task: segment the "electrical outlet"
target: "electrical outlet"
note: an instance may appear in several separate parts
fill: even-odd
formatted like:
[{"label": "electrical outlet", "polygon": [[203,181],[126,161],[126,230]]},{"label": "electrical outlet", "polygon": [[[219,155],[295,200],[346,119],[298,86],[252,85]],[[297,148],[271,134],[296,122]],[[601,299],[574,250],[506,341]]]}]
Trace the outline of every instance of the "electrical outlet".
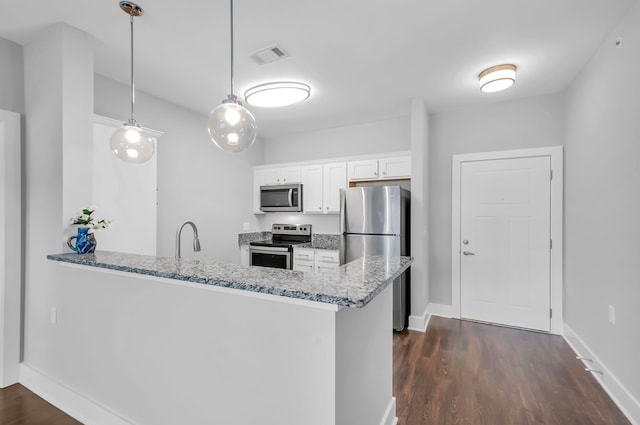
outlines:
[{"label": "electrical outlet", "polygon": [[57,322],[57,308],[55,307],[51,307],[50,314],[50,320],[51,324],[55,325]]},{"label": "electrical outlet", "polygon": [[243,230],[246,231],[250,230],[250,223],[248,222],[244,222],[243,225]]},{"label": "electrical outlet", "polygon": [[615,324],[615,310],[614,306],[610,305],[609,306],[609,320],[611,324]]}]

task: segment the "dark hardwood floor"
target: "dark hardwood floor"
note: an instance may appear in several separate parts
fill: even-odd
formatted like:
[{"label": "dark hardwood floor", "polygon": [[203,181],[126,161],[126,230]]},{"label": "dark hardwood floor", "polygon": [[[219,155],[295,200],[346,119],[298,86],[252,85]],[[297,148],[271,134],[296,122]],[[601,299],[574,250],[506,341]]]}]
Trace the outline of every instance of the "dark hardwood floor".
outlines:
[{"label": "dark hardwood floor", "polygon": [[15,384],[6,388],[0,390],[0,425],[81,425],[81,423],[75,420],[19,384]]},{"label": "dark hardwood floor", "polygon": [[[574,353],[561,337],[483,324],[433,317],[426,333],[407,331],[394,334],[394,394],[397,400],[397,416],[401,425],[631,425],[589,373],[585,372],[581,362],[575,359]],[[81,424],[23,387],[17,384],[0,390],[0,425],[76,425]]]},{"label": "dark hardwood floor", "polygon": [[432,317],[426,333],[407,331],[394,334],[394,394],[397,400],[397,414],[400,425],[519,425],[537,424],[552,425],[626,425],[630,423],[582,364],[562,337],[452,319]]}]

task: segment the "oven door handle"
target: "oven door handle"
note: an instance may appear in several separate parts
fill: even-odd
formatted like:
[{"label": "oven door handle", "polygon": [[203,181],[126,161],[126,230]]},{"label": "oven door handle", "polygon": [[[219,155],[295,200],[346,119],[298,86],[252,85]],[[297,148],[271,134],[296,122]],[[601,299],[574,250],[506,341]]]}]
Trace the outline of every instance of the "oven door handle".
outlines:
[{"label": "oven door handle", "polygon": [[263,253],[269,253],[280,252],[285,253],[289,252],[289,249],[284,247],[278,247],[258,246],[250,246],[250,252]]}]

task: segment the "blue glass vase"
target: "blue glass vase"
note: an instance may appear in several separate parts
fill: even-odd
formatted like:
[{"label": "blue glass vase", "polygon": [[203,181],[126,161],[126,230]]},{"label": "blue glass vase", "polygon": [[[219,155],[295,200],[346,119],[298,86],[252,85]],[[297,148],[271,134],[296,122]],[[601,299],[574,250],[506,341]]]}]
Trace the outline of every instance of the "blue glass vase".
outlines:
[{"label": "blue glass vase", "polygon": [[[67,241],[67,246],[78,254],[94,253],[97,245],[95,237],[93,233],[88,233],[88,228],[79,227],[78,229],[77,236],[71,236]],[[71,244],[74,239],[76,239],[75,246]]]}]

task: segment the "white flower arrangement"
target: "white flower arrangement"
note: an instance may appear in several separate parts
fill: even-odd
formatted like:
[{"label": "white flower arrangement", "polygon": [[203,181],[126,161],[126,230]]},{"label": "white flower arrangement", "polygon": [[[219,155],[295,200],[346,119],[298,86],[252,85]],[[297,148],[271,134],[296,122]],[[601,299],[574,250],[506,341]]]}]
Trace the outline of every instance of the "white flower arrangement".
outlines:
[{"label": "white flower arrangement", "polygon": [[76,225],[80,227],[88,228],[90,234],[96,230],[107,228],[111,226],[111,222],[109,220],[102,218],[99,219],[92,216],[97,209],[94,205],[81,210],[76,217],[71,218],[71,224]]}]

